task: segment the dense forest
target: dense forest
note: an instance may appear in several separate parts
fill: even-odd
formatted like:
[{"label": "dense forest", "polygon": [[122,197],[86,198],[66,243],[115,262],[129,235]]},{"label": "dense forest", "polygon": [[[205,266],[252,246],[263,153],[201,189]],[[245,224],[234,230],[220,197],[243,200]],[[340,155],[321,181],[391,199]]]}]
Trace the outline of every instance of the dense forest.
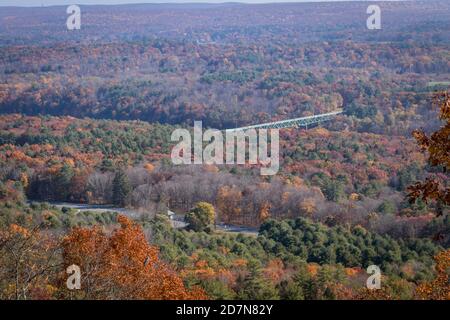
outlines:
[{"label": "dense forest", "polygon": [[[116,119],[137,119],[154,122],[192,125],[193,120],[203,120],[205,125],[219,129],[260,122],[269,119],[277,120],[324,112],[343,107],[349,117],[340,119],[338,127],[365,132],[408,135],[419,126],[433,127],[426,95],[436,89],[448,86],[450,65],[448,57],[449,3],[444,0],[408,3],[384,3],[383,29],[371,32],[365,29],[365,4],[358,3],[338,4],[265,5],[253,6],[228,5],[225,12],[221,6],[205,5],[176,9],[163,5],[111,7],[107,21],[100,19],[105,13],[102,7],[85,7],[87,23],[80,32],[69,34],[56,24],[65,16],[57,6],[46,10],[12,9],[2,10],[0,36],[4,39],[0,48],[0,113],[18,112],[31,115],[44,114]],[[172,32],[156,31],[153,27],[175,24],[179,27]],[[42,23],[41,32],[53,32],[47,36],[29,30],[35,23]],[[16,27],[17,11],[22,16],[30,18],[29,22]],[[204,19],[200,27],[188,15],[198,15]],[[113,24],[108,28],[121,30],[114,33],[102,31],[106,23]],[[15,29],[15,37],[11,37],[11,28]]]},{"label": "dense forest", "polygon": [[[250,5],[221,4],[82,6],[82,30],[67,32],[65,7],[27,8],[1,8],[0,13],[0,299],[449,299],[448,268],[450,259],[449,172],[450,1],[381,2],[383,29],[366,30],[366,4],[359,2]],[[178,128],[192,129],[193,121],[202,120],[205,127],[223,129],[328,112],[341,108],[345,111],[332,121],[311,127],[280,129],[280,170],[276,176],[261,176],[257,165],[173,165],[171,133]],[[65,287],[66,268],[75,263],[85,272],[82,289],[74,292]],[[376,264],[382,271],[382,290],[366,290],[367,266]],[[78,210],[71,204],[91,205],[92,210]],[[129,210],[127,215],[112,208]]]}]

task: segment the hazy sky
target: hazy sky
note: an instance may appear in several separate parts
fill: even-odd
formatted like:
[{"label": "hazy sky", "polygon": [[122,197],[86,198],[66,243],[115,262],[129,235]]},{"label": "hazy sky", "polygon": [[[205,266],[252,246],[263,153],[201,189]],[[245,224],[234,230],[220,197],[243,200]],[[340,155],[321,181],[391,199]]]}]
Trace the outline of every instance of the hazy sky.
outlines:
[{"label": "hazy sky", "polygon": [[[191,3],[195,2],[210,3],[236,2],[257,3],[265,3],[270,2],[274,3],[279,2],[321,2],[324,0],[0,0],[0,6],[40,6],[44,5],[47,6],[52,5],[89,4],[114,4],[137,3],[187,3],[185,2]],[[345,1],[343,0],[327,0],[328,2],[335,1]]]}]

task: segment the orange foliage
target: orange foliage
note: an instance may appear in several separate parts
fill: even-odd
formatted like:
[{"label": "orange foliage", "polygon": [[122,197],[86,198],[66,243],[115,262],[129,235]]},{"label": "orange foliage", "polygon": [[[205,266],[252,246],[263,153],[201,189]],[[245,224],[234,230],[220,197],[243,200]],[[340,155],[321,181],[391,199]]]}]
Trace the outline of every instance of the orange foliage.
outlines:
[{"label": "orange foliage", "polygon": [[244,259],[237,259],[233,261],[233,266],[236,267],[245,267],[247,265],[248,261]]},{"label": "orange foliage", "polygon": [[262,222],[266,220],[270,217],[270,205],[267,201],[265,202],[264,202],[260,210],[259,214],[259,218],[260,222]]},{"label": "orange foliage", "polygon": [[146,163],[144,166],[144,167],[147,171],[147,172],[151,173],[154,169],[155,168],[154,165],[153,165],[150,163]]},{"label": "orange foliage", "polygon": [[239,189],[235,187],[224,186],[219,189],[216,201],[218,210],[220,214],[221,221],[228,222],[234,218],[238,218],[241,214],[240,204],[242,197],[242,193]]},{"label": "orange foliage", "polygon": [[309,263],[307,266],[307,270],[310,275],[312,276],[316,276],[318,272],[319,268],[319,265],[313,263]]},{"label": "orange foliage", "polygon": [[448,179],[448,173],[450,169],[450,138],[450,92],[442,92],[435,95],[435,101],[440,109],[440,113],[439,118],[445,122],[445,125],[428,137],[422,130],[416,130],[412,133],[423,152],[427,150],[428,156],[428,163],[434,167],[442,167],[443,178],[436,175],[429,177],[423,182],[418,182],[408,188],[410,202],[412,203],[418,199],[423,199],[426,203],[429,201],[436,201],[438,206],[437,211],[438,216],[443,214],[443,205],[450,205],[450,189],[446,182]]},{"label": "orange foliage", "polygon": [[114,230],[110,236],[106,235],[100,228],[96,227],[90,229],[76,228],[63,239],[63,253],[64,261],[67,266],[73,264],[79,265],[83,273],[82,282],[82,289],[86,298],[121,299],[205,299],[207,295],[200,289],[196,288],[189,290],[185,287],[181,278],[158,258],[158,248],[147,243],[142,228],[124,216],[119,216],[120,228]]},{"label": "orange foliage", "polygon": [[300,203],[299,206],[300,211],[310,216],[311,215],[315,212],[316,208],[316,205],[314,199],[310,198],[307,198]]},{"label": "orange foliage", "polygon": [[352,277],[356,276],[357,275],[361,272],[361,268],[357,268],[356,267],[352,268],[345,268],[345,272],[347,276]]},{"label": "orange foliage", "polygon": [[273,283],[278,283],[281,279],[284,273],[284,266],[283,262],[279,259],[273,259],[268,262],[266,267],[264,268],[263,272],[266,278],[270,279]]},{"label": "orange foliage", "polygon": [[5,299],[51,299],[56,289],[49,284],[49,279],[56,270],[59,264],[55,254],[58,250],[57,242],[51,235],[37,227],[30,229],[24,227],[16,224],[11,224],[7,230],[0,230],[0,267],[1,265],[0,280],[4,288],[0,295]]},{"label": "orange foliage", "polygon": [[423,299],[432,300],[450,300],[450,286],[449,282],[450,262],[450,249],[441,252],[435,256],[436,268],[437,275],[435,279],[430,282],[424,283],[418,286],[417,290],[417,294]]}]

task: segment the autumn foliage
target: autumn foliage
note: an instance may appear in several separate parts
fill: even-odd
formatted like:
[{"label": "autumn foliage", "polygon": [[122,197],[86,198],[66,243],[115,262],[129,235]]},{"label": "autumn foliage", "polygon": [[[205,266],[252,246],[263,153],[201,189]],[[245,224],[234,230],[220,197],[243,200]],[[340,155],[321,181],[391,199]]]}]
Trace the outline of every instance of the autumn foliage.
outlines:
[{"label": "autumn foliage", "polygon": [[441,252],[435,256],[436,267],[435,265],[437,276],[433,281],[424,283],[417,288],[417,292],[420,298],[430,300],[450,300],[450,285],[449,281],[450,263],[450,249]]},{"label": "autumn foliage", "polygon": [[16,224],[12,224],[5,230],[0,230],[0,284],[2,289],[0,292],[0,299],[12,299],[16,300],[35,299],[50,299],[57,289],[50,281],[61,266],[61,262],[58,255],[59,251],[58,242],[55,237],[47,233],[42,226],[37,226],[33,228],[27,228]]},{"label": "autumn foliage", "polygon": [[63,239],[63,251],[64,263],[68,266],[74,264],[80,266],[82,273],[82,287],[80,295],[87,299],[205,299],[206,297],[202,290],[196,288],[189,290],[185,287],[181,278],[158,258],[158,248],[149,244],[146,240],[141,227],[137,225],[124,216],[119,216],[120,227],[108,235],[98,227],[89,229],[76,228]]},{"label": "autumn foliage", "polygon": [[422,150],[428,152],[428,163],[433,167],[442,168],[442,175],[435,174],[433,177],[429,177],[423,182],[418,182],[409,188],[409,197],[412,202],[419,198],[423,199],[425,202],[430,201],[436,201],[438,205],[438,215],[442,215],[443,211],[442,207],[446,205],[450,205],[450,189],[448,185],[448,175],[450,168],[450,92],[437,93],[435,97],[436,103],[440,109],[440,113],[439,118],[445,122],[445,125],[435,132],[430,136],[428,136],[421,130],[414,131],[413,134]]},{"label": "autumn foliage", "polygon": [[[450,2],[446,0],[391,2],[383,20],[391,27],[371,33],[354,21],[366,21],[366,5],[360,1],[320,4],[206,5],[160,5],[120,6],[121,10],[92,6],[82,32],[67,32],[53,8],[30,9],[11,7],[0,10],[0,299],[432,299],[448,299],[448,275],[450,236],[449,193],[450,141],[450,91],[436,95],[439,119],[429,107],[429,97],[438,90],[449,90],[450,60]],[[204,128],[226,129],[323,113],[340,108],[344,112],[332,120],[314,126],[280,129],[280,171],[274,177],[262,177],[252,165],[216,165],[172,166],[170,159],[173,131],[201,120]],[[382,268],[382,290],[366,290],[366,267],[373,264]],[[81,268],[81,290],[66,289],[67,267],[75,264]],[[129,212],[135,223],[116,211]],[[177,221],[184,215],[187,226]]]}]

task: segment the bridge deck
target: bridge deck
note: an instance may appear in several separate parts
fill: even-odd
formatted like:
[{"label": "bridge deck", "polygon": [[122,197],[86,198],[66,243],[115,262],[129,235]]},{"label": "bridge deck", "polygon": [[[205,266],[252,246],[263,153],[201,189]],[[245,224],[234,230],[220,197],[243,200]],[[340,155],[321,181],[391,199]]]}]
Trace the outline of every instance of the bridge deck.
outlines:
[{"label": "bridge deck", "polygon": [[337,115],[343,113],[343,109],[338,109],[332,112],[316,115],[298,118],[284,120],[254,125],[231,129],[227,129],[226,132],[230,132],[242,130],[255,129],[269,129],[295,127],[307,126],[313,124],[321,122],[330,120]]}]

